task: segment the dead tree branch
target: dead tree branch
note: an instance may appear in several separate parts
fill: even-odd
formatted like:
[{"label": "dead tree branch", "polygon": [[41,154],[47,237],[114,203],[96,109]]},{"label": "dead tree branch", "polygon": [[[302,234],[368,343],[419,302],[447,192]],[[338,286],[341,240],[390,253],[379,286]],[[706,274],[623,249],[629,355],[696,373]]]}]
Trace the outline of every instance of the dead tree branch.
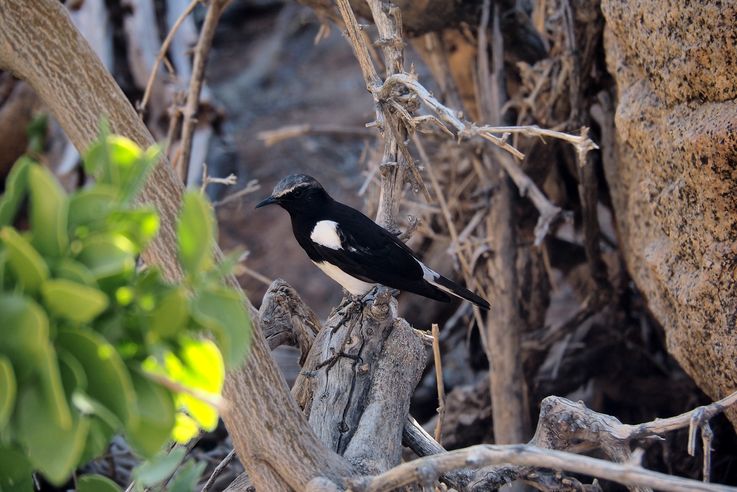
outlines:
[{"label": "dead tree branch", "polygon": [[598,477],[631,486],[644,486],[666,491],[679,492],[703,491],[708,492],[735,492],[737,488],[728,486],[705,483],[646,470],[638,465],[628,464],[620,464],[561,451],[545,449],[530,445],[478,445],[464,449],[427,457],[403,464],[381,475],[375,477],[350,480],[351,488],[356,492],[387,492],[413,484],[429,486],[443,473],[460,468],[472,468],[491,465],[509,464],[521,467],[549,468]]},{"label": "dead tree branch", "polygon": [[406,420],[411,396],[425,366],[429,355],[424,342],[405,321],[396,318],[396,303],[388,290],[383,289],[363,299],[363,306],[351,300],[333,313],[315,339],[302,371],[292,391],[304,408],[310,423],[322,442],[344,456],[360,470],[366,473],[386,470],[399,462],[401,437]]},{"label": "dead tree branch", "polygon": [[[460,140],[476,137],[486,140],[503,149],[520,160],[525,155],[507,142],[508,135],[514,134],[561,139],[574,145],[578,154],[584,159],[589,151],[598,148],[587,136],[587,129],[582,129],[580,137],[533,126],[508,127],[480,126],[462,119],[453,111],[439,101],[412,75],[400,70],[401,66],[401,33],[397,26],[397,9],[379,0],[368,2],[380,34],[380,41],[387,63],[387,78],[382,82],[371,60],[368,49],[348,0],[337,0],[338,8],[346,27],[348,37],[360,66],[369,91],[373,96],[377,106],[376,125],[385,133],[385,148],[382,171],[382,191],[379,208],[379,223],[394,230],[393,218],[398,209],[403,183],[396,171],[386,168],[404,158],[412,174],[415,187],[428,197],[425,187],[409,152],[404,144],[403,131],[413,132],[420,122],[433,121],[444,131],[454,135]],[[515,183],[521,195],[528,196],[541,214],[536,236],[536,244],[540,244],[551,224],[561,216],[562,210],[551,203],[533,181],[514,162],[502,161],[502,166]],[[435,114],[430,121],[424,116],[413,116],[417,99],[423,102]],[[389,12],[394,16],[394,20],[390,19]]]},{"label": "dead tree branch", "polygon": [[259,313],[259,317],[266,340],[272,350],[281,345],[291,345],[300,349],[300,365],[303,365],[314,340],[321,327],[320,321],[315,314],[302,300],[296,291],[282,279],[277,279],[271,285],[264,296]]},{"label": "dead tree branch", "polygon": [[[520,313],[520,300],[517,265],[519,255],[525,253],[517,249],[517,241],[516,198],[507,174],[513,178],[516,172],[528,179],[509,154],[495,146],[482,155],[485,169],[489,170],[488,179],[495,190],[490,199],[489,212],[485,220],[488,240],[494,254],[486,258],[486,276],[491,280],[486,283],[487,297],[494,299],[495,315],[487,317],[485,324],[486,340],[485,349],[490,366],[489,377],[494,435],[494,442],[498,444],[510,444],[523,442],[528,438],[529,418],[526,402],[526,386],[520,353],[520,337],[526,324]],[[504,46],[500,30],[499,7],[495,6],[493,16],[492,69],[487,64],[487,39],[486,34],[491,11],[491,2],[486,0],[483,5],[482,16],[478,38],[477,87],[479,112],[483,118],[498,123],[504,123],[502,108],[507,99],[506,80],[503,63]],[[540,222],[546,216],[541,213]]]},{"label": "dead tree branch", "polygon": [[179,172],[180,179],[183,183],[187,182],[194,132],[197,121],[196,116],[198,111],[200,94],[204,83],[204,73],[209,52],[218,22],[222,13],[231,0],[211,0],[194,53],[192,72],[186,103],[183,113],[181,140],[181,153],[177,168]]},{"label": "dead tree branch", "polygon": [[144,113],[152,92],[153,86],[157,76],[159,66],[165,57],[179,28],[202,0],[192,0],[184,11],[178,17],[162,43],[158,54],[147,81],[143,96],[138,106],[139,112]]}]

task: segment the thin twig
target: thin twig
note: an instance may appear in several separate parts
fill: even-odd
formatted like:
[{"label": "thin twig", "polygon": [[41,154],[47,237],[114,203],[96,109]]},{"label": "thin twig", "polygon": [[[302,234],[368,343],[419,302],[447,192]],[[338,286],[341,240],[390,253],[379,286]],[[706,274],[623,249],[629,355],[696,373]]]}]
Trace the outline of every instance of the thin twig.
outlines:
[{"label": "thin twig", "polygon": [[145,376],[173,392],[186,394],[204,402],[212,406],[221,414],[227,411],[229,407],[228,401],[220,395],[206,392],[195,388],[188,387],[178,382],[161,375],[148,372],[144,372]]},{"label": "thin twig", "polygon": [[[433,166],[421,141],[415,133],[412,138],[428,175],[447,226],[452,240],[452,245],[455,245],[456,254],[462,269],[466,284],[469,289],[473,288],[475,279],[473,275],[473,268],[461,250],[460,245],[459,236],[450,212],[449,207],[442,188],[434,171]],[[483,321],[480,310],[474,303],[473,308],[474,317],[479,327],[483,327]]]},{"label": "thin twig", "polygon": [[373,93],[373,89],[381,84],[381,80],[371,60],[368,47],[363,37],[356,19],[352,8],[347,0],[337,0],[337,6],[346,27],[346,33],[353,49],[369,91]]},{"label": "thin twig", "polygon": [[260,185],[257,180],[250,180],[244,188],[228,195],[221,200],[214,202],[212,206],[217,207],[223,206],[236,200],[241,198],[246,195],[254,192],[260,190]]},{"label": "thin twig", "polygon": [[262,131],[257,134],[257,138],[263,141],[266,146],[271,146],[282,141],[307,135],[324,134],[355,137],[375,137],[376,133],[370,129],[364,128],[346,128],[345,126],[333,125],[324,125],[303,124],[285,126],[272,130]]},{"label": "thin twig", "polygon": [[721,413],[728,407],[737,404],[737,391],[716,402],[706,405],[673,417],[662,419],[657,419],[651,422],[635,425],[622,424],[623,439],[635,439],[649,436],[660,435],[667,432],[683,428],[690,427],[693,416],[697,413],[701,413],[701,418],[708,420]]},{"label": "thin twig", "polygon": [[208,171],[208,167],[206,163],[203,163],[202,182],[200,190],[202,194],[205,192],[207,187],[211,184],[222,184],[227,186],[231,186],[237,184],[237,177],[232,173],[225,178],[215,177],[209,176]]},{"label": "thin twig", "polygon": [[249,276],[253,278],[263,284],[269,286],[273,283],[273,279],[271,279],[260,273],[248,267],[243,264],[238,264],[234,269],[234,274],[237,276],[244,274]]},{"label": "thin twig", "polygon": [[518,444],[520,445],[478,445],[455,451],[424,457],[398,466],[380,475],[368,478],[361,478],[351,481],[351,487],[356,492],[386,492],[416,483],[423,484],[430,483],[442,474],[461,468],[479,468],[485,466],[507,464],[551,469],[583,474],[609,480],[626,485],[651,487],[655,489],[677,492],[713,491],[736,492],[737,487],[733,487],[706,483],[647,470],[637,465],[616,463],[566,452],[540,448],[535,446]]},{"label": "thin twig", "polygon": [[152,90],[158,71],[159,65],[165,57],[173,40],[176,33],[185,20],[202,0],[192,0],[185,10],[179,16],[164,40],[151,70],[142,99],[138,106],[139,113],[143,113],[150,98]]},{"label": "thin twig", "polygon": [[446,411],[445,402],[445,392],[443,376],[441,356],[439,342],[439,331],[437,323],[432,323],[433,351],[437,384],[438,402],[438,416],[434,433],[434,437],[437,442],[441,442],[442,432],[442,426],[445,416]]},{"label": "thin twig", "polygon": [[199,99],[204,81],[204,75],[207,59],[214,35],[216,26],[223,11],[231,0],[211,0],[194,53],[193,64],[186,105],[183,111],[183,117],[181,139],[181,157],[179,161],[179,176],[182,182],[186,183],[190,161],[194,131],[197,122],[195,117],[199,104]]},{"label": "thin twig", "polygon": [[221,474],[224,469],[228,466],[235,456],[235,451],[233,448],[226,456],[216,467],[213,471],[209,478],[201,490],[201,492],[208,492],[213,485],[218,476]]},{"label": "thin twig", "polygon": [[247,250],[242,253],[238,259],[238,261],[234,268],[234,275],[239,276],[243,274],[250,276],[260,282],[270,287],[275,280],[269,278],[258,272],[247,267],[245,263],[246,259],[250,256],[250,251]]},{"label": "thin twig", "polygon": [[[542,129],[534,125],[524,126],[479,126],[461,119],[451,110],[437,100],[414,76],[404,73],[390,75],[378,90],[374,92],[374,97],[379,101],[391,99],[393,89],[398,85],[402,85],[411,91],[433,111],[443,123],[454,130],[459,139],[477,137],[491,142],[519,159],[525,155],[506,141],[509,134],[521,134],[529,136],[558,138],[575,145],[578,155],[584,157],[591,150],[598,148],[587,136],[587,129],[583,128],[579,136],[547,129]],[[547,233],[551,225],[562,216],[563,212],[560,208],[552,204],[532,180],[520,167],[509,161],[500,159],[500,163],[514,182],[522,196],[528,196],[541,214],[535,230],[535,244],[539,245]]]}]

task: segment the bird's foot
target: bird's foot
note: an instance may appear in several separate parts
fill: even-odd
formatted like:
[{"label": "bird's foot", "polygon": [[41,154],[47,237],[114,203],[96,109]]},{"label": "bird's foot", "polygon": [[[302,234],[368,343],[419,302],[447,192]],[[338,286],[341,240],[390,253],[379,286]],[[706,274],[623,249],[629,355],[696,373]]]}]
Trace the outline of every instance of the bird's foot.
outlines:
[{"label": "bird's foot", "polygon": [[338,312],[357,311],[363,308],[374,296],[378,287],[373,287],[367,294],[355,295],[345,290],[343,299],[338,307]]},{"label": "bird's foot", "polygon": [[349,354],[341,351],[316,365],[316,369],[320,369],[327,366],[330,370],[338,361],[341,357],[350,359],[357,363],[362,361],[361,357],[356,355]]}]

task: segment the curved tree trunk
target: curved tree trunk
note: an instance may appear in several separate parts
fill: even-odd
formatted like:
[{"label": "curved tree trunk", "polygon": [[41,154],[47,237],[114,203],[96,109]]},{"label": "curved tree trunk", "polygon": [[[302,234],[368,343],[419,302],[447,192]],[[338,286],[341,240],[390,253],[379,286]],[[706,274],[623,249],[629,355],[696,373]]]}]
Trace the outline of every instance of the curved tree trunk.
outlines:
[{"label": "curved tree trunk", "polygon": [[[106,120],[111,132],[129,137],[139,145],[147,147],[156,143],[141,119],[85,40],[73,25],[63,5],[55,0],[4,0],[0,5],[0,66],[28,82],[48,106],[76,147],[82,152],[97,138],[102,120]],[[320,476],[338,481],[351,473],[345,461],[320,443],[292,398],[281,374],[273,362],[258,324],[254,322],[252,350],[243,367],[228,374],[224,391],[226,398],[233,402],[232,408],[223,416],[240,458],[259,490],[285,490],[289,487],[301,489],[310,478]],[[161,218],[160,233],[143,255],[146,263],[159,266],[168,278],[177,279],[182,275],[177,260],[175,229],[182,189],[168,162],[163,159],[149,178],[140,199],[157,207]],[[235,277],[229,281],[237,286]]]}]

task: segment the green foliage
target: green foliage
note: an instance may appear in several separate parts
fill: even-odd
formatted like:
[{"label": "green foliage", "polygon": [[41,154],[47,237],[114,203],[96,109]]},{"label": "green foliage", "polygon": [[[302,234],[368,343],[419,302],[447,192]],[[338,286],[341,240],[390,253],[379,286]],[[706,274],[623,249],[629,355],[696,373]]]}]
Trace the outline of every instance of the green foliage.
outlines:
[{"label": "green foliage", "polygon": [[116,483],[105,477],[100,475],[84,475],[77,480],[77,492],[121,492],[120,488]]},{"label": "green foliage", "polygon": [[[240,293],[228,288],[222,279],[228,268],[214,263],[215,219],[210,205],[199,192],[186,192],[177,229],[180,264],[187,277],[180,283],[167,282],[156,268],[136,269],[138,256],[156,236],[160,221],[155,209],[133,202],[158,158],[158,149],[143,150],[125,138],[108,135],[92,146],[84,158],[84,169],[95,178],[96,184],[68,195],[46,169],[28,157],[20,158],[8,176],[5,195],[0,196],[0,491],[32,491],[31,471],[37,470],[55,485],[63,485],[77,466],[103,453],[114,433],[122,433],[138,453],[150,460],[135,473],[142,485],[151,486],[169,478],[184,458],[181,450],[161,454],[162,446],[171,440],[185,442],[203,429],[213,429],[217,423],[217,410],[212,404],[220,396],[226,368],[239,364],[248,350],[250,322]],[[171,481],[170,490],[188,490],[201,474],[201,467],[186,462]],[[78,481],[78,491],[119,491],[118,486],[101,476],[83,476]],[[19,215],[26,200],[29,230],[13,227],[26,222]]]}]

